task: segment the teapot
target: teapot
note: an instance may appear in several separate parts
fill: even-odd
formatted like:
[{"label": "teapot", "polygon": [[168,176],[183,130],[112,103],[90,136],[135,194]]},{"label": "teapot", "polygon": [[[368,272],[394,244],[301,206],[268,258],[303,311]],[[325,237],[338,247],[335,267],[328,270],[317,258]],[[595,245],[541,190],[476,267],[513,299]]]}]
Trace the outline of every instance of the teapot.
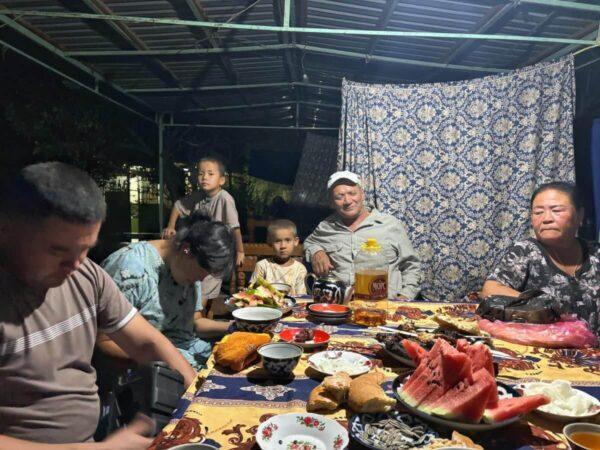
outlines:
[{"label": "teapot", "polygon": [[342,304],[347,303],[353,292],[353,287],[347,287],[344,282],[332,274],[319,277],[313,273],[307,275],[305,282],[308,294],[313,295],[314,303],[331,303]]}]

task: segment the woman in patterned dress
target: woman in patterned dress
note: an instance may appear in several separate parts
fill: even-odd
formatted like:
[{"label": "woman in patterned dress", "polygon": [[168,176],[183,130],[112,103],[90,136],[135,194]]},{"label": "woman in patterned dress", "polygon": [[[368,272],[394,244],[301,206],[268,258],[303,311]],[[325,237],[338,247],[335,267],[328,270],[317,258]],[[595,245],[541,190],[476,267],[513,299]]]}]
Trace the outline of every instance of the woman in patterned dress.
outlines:
[{"label": "woman in patterned dress", "polygon": [[584,213],[581,199],[574,184],[561,182],[546,183],[536,189],[531,198],[531,220],[535,237],[517,242],[509,248],[500,262],[486,279],[481,292],[482,297],[497,295],[518,296],[520,292],[530,289],[541,289],[548,297],[558,300],[564,312],[571,313],[588,322],[592,330],[598,335],[600,331],[600,247],[597,242],[589,242],[577,237],[577,230],[581,225]]},{"label": "woman in patterned dress", "polygon": [[[111,254],[101,265],[109,273],[125,296],[153,326],[162,332],[179,350],[195,369],[200,370],[212,352],[211,344],[200,337],[224,335],[231,323],[211,320],[206,317],[201,297],[201,281],[209,274],[220,275],[232,271],[234,254],[234,243],[231,230],[220,222],[212,222],[204,216],[194,213],[190,217],[181,219],[175,238],[134,243]],[[104,353],[114,357],[127,358],[126,354],[105,335],[98,338],[98,346]]]}]

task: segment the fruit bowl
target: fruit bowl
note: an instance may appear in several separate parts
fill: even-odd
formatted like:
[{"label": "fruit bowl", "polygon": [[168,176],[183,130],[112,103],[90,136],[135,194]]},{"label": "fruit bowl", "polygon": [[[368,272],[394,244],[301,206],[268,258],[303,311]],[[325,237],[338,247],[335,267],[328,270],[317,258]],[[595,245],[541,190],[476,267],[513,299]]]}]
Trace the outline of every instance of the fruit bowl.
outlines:
[{"label": "fruit bowl", "polygon": [[[395,378],[392,385],[393,393],[399,403],[413,414],[435,424],[447,427],[461,431],[473,432],[480,431],[485,431],[504,427],[513,423],[519,420],[522,416],[515,416],[503,421],[492,423],[472,423],[450,420],[430,414],[408,404],[402,399],[398,393],[410,375],[404,374]],[[521,395],[513,388],[501,382],[497,382],[498,396],[500,399],[521,397]]]}]

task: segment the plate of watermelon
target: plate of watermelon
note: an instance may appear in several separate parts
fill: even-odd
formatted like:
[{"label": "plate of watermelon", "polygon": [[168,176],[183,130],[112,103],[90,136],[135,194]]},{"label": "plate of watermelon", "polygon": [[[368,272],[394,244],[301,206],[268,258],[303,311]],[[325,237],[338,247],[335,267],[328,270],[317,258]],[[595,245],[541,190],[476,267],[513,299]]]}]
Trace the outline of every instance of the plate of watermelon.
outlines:
[{"label": "plate of watermelon", "polygon": [[519,420],[522,415],[548,403],[550,399],[544,395],[522,396],[510,386],[496,382],[490,349],[481,343],[471,345],[465,340],[458,340],[455,347],[438,338],[429,353],[424,349],[415,352],[413,358],[417,366],[410,376],[402,375],[396,378],[393,383],[393,391],[400,404],[416,415],[437,424],[458,430],[471,431],[484,431],[503,427]]}]

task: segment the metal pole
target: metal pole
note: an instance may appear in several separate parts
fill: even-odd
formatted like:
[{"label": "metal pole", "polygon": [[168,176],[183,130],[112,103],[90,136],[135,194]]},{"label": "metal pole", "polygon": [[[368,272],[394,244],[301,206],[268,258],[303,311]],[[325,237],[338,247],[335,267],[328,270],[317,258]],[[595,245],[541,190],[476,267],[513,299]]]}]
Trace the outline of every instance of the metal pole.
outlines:
[{"label": "metal pole", "polygon": [[274,83],[264,83],[250,84],[228,85],[207,86],[197,87],[171,88],[137,88],[125,90],[129,93],[154,93],[189,92],[219,91],[261,88],[268,88],[301,86],[305,87],[318,89],[340,91],[342,87],[329,85],[313,83],[295,82],[276,82]]},{"label": "metal pole", "polygon": [[519,0],[520,3],[529,4],[534,4],[561,8],[577,10],[584,11],[591,11],[600,12],[600,5],[594,5],[587,3],[577,3],[572,1],[556,0]]},{"label": "metal pole", "polygon": [[[0,9],[0,15],[7,15],[85,19],[169,25],[174,25],[190,27],[241,30],[275,32],[282,32],[316,34],[348,35],[367,36],[402,37],[453,39],[468,39],[505,41],[591,45],[596,42],[578,39],[516,35],[437,32],[349,29],[298,27],[287,27],[263,25],[212,22],[132,16],[80,13],[53,12],[11,9]],[[597,12],[600,6],[580,4],[580,9]],[[551,5],[558,6],[558,0],[554,0]]]},{"label": "metal pole", "polygon": [[289,28],[290,26],[290,21],[291,9],[290,0],[285,0],[284,7],[283,28]]},{"label": "metal pole", "polygon": [[186,127],[209,128],[220,128],[243,129],[266,129],[289,130],[310,130],[333,131],[338,131],[339,127],[308,127],[284,126],[250,125],[240,125],[218,124],[187,124],[176,123],[172,124],[167,124],[163,126],[170,127]]},{"label": "metal pole", "polygon": [[164,116],[161,112],[158,116],[158,122],[157,120],[158,129],[158,159],[159,181],[159,202],[158,206],[159,232],[161,232],[163,228],[164,224],[164,170],[163,166],[164,160],[163,154],[164,146]]}]

